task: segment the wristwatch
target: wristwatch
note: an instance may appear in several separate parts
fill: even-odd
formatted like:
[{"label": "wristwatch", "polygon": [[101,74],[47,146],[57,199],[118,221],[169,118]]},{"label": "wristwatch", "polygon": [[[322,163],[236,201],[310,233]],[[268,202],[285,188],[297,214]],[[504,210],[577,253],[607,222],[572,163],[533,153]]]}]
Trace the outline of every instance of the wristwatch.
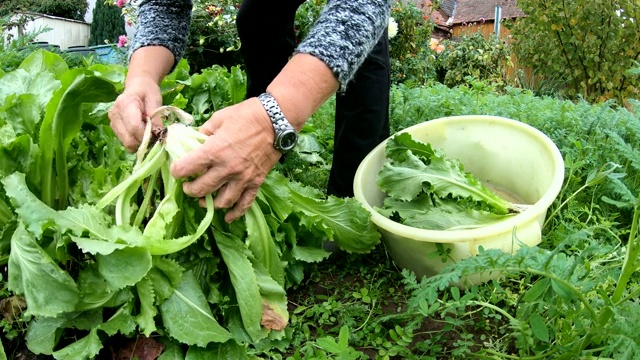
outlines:
[{"label": "wristwatch", "polygon": [[274,147],[284,154],[294,148],[298,140],[298,134],[296,131],[283,114],[277,102],[273,96],[267,92],[259,94],[258,98],[269,116],[272,123],[275,133]]}]

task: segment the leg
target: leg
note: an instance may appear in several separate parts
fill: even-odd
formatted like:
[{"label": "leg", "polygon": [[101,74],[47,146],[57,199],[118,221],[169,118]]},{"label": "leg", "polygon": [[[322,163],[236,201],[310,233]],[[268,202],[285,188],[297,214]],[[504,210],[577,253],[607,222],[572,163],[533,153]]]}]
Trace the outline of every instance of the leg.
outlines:
[{"label": "leg", "polygon": [[279,0],[275,1],[255,0],[244,0],[239,10],[236,21],[238,32],[241,42],[240,52],[243,59],[247,78],[247,98],[256,96],[265,91],[266,88],[286,64],[296,45],[294,27],[295,13],[298,8],[305,0]]},{"label": "leg", "polygon": [[384,33],[356,74],[344,93],[336,95],[336,105],[334,147],[333,161],[328,183],[327,194],[343,197],[353,197],[353,184],[354,176],[358,166],[364,157],[376,146],[390,135],[389,118],[390,64],[387,33]]}]

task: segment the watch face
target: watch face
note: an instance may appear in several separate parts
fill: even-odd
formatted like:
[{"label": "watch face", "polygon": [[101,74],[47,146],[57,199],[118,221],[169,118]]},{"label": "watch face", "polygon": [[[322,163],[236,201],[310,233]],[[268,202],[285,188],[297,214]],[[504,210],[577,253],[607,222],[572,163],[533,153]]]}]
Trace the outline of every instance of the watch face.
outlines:
[{"label": "watch face", "polygon": [[286,130],[282,133],[280,135],[278,141],[279,148],[285,151],[291,150],[296,145],[298,137],[298,134],[292,129],[288,130]]}]

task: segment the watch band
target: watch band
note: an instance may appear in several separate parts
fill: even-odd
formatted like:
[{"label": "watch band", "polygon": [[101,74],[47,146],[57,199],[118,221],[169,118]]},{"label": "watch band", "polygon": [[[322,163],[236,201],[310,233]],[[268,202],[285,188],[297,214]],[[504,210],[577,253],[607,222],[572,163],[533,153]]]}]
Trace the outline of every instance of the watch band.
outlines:
[{"label": "watch band", "polygon": [[259,95],[258,98],[270,118],[275,134],[274,147],[284,153],[290,150],[294,147],[298,137],[297,133],[293,127],[285,117],[275,98],[270,93],[266,92]]}]

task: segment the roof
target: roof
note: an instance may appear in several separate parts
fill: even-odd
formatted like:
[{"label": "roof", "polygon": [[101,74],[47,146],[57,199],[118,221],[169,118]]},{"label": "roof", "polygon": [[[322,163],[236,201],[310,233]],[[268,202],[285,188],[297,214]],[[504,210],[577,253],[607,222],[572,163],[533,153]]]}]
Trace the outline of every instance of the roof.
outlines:
[{"label": "roof", "polygon": [[436,26],[443,27],[448,27],[446,24],[447,20],[451,17],[455,9],[456,0],[441,0],[441,3],[437,10],[433,10],[433,0],[414,0],[416,4],[423,12],[427,16],[433,21],[435,22]]},{"label": "roof", "polygon": [[516,7],[516,0],[458,0],[453,18],[453,24],[458,24],[490,20],[491,21],[495,21],[495,10],[497,5],[501,5],[501,18],[514,18],[526,16],[523,11]]},{"label": "roof", "polygon": [[449,17],[453,15],[456,5],[456,0],[443,0],[440,5],[440,6],[439,10],[441,11]]},{"label": "roof", "polygon": [[441,0],[438,9],[433,11],[433,0],[404,0],[407,1],[413,1],[423,12],[427,16],[435,23],[437,27],[450,29],[452,25],[495,20],[495,11],[496,5],[501,5],[501,18],[511,18],[509,19],[526,16],[520,9],[516,7],[516,0]]}]

